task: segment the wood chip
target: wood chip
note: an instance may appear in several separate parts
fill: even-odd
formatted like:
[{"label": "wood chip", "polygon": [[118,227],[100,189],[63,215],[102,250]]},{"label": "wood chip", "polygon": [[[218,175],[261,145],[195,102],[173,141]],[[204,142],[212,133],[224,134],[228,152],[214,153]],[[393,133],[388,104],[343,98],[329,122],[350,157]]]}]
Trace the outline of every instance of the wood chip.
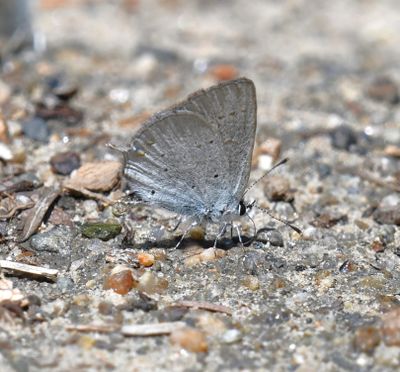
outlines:
[{"label": "wood chip", "polygon": [[180,301],[172,304],[171,307],[184,307],[198,309],[207,310],[213,312],[217,312],[224,313],[228,315],[232,315],[232,310],[225,306],[211,303],[207,302],[193,301]]},{"label": "wood chip", "polygon": [[88,163],[84,164],[77,170],[73,172],[69,180],[64,183],[64,187],[70,190],[81,192],[83,190],[95,192],[107,192],[114,188],[118,183],[120,178],[122,167],[121,163],[116,161],[103,161],[105,162]]},{"label": "wood chip", "polygon": [[181,328],[185,328],[187,326],[185,322],[181,322],[170,322],[150,324],[125,325],[121,329],[121,333],[125,336],[151,336],[166,335],[170,334],[174,331]]},{"label": "wood chip", "polygon": [[12,270],[20,273],[24,273],[41,277],[44,277],[51,280],[56,280],[58,275],[59,271],[55,269],[51,269],[43,267],[36,266],[24,264],[16,262],[5,260],[0,260],[0,268]]},{"label": "wood chip", "polygon": [[120,326],[115,324],[86,324],[88,325],[82,324],[84,325],[70,325],[65,328],[69,331],[85,332],[89,332],[108,333],[111,333],[119,330]]},{"label": "wood chip", "polygon": [[55,200],[60,194],[60,191],[55,189],[49,188],[42,188],[42,196],[36,204],[29,212],[24,222],[24,226],[21,238],[17,241],[22,242],[26,240],[36,232],[40,225],[46,213]]}]

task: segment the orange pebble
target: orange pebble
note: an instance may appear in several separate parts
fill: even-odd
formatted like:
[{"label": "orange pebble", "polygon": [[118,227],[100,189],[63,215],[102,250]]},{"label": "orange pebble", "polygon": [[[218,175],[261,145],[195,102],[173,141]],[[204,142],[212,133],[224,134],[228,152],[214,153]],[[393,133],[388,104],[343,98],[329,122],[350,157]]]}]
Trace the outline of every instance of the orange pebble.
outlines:
[{"label": "orange pebble", "polygon": [[149,267],[153,265],[155,261],[155,259],[154,255],[147,253],[142,252],[137,255],[138,260],[140,264],[141,265],[145,267]]},{"label": "orange pebble", "polygon": [[117,293],[123,295],[127,294],[131,289],[135,286],[136,282],[133,277],[131,270],[127,268],[117,266],[117,267],[113,269],[111,273],[106,279],[104,285],[104,289],[113,289]]},{"label": "orange pebble", "polygon": [[208,352],[208,345],[204,333],[198,330],[192,328],[186,327],[188,328],[178,329],[171,333],[170,340],[172,344],[177,345],[189,351],[194,352]]},{"label": "orange pebble", "polygon": [[210,70],[211,75],[215,78],[220,81],[224,81],[233,79],[237,77],[238,75],[238,71],[236,67],[230,64],[220,64],[212,67]]}]

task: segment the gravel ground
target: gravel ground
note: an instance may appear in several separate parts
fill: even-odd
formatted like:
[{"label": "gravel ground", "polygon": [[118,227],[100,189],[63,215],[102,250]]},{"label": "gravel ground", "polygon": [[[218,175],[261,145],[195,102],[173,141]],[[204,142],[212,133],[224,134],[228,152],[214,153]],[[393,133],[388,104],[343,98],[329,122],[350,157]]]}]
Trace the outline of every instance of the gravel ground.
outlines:
[{"label": "gravel ground", "polygon": [[[289,371],[396,371],[400,363],[400,69],[400,10],[396,0],[280,1],[207,1],[155,0],[139,1],[41,0],[34,11],[35,51],[23,50],[16,55],[2,54],[0,78],[0,260],[0,361],[1,371],[94,370],[139,371],[151,370],[198,371],[256,370]],[[120,176],[120,158],[106,143],[122,145],[149,115],[180,100],[194,91],[237,76],[245,76],[255,81],[258,103],[258,127],[251,180],[259,178],[278,158],[290,157],[289,163],[258,183],[248,196],[302,229],[302,235],[255,209],[252,213],[260,233],[245,249],[236,240],[222,239],[217,252],[209,252],[216,229],[196,230],[175,250],[180,231],[171,231],[178,218],[150,207],[132,207],[120,202],[127,184]],[[43,271],[37,275],[28,274],[26,269],[5,269],[7,263],[32,265]],[[250,238],[253,227],[243,220],[244,235]],[[143,330],[128,328],[141,323],[151,335],[143,336]],[[167,330],[153,329],[163,323]]]}]

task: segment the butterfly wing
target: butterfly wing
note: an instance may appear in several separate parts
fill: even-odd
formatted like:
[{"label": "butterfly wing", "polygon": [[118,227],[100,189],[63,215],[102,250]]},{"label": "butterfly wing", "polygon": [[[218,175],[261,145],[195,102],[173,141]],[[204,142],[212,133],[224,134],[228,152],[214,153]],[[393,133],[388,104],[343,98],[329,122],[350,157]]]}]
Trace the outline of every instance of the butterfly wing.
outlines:
[{"label": "butterfly wing", "polygon": [[253,82],[245,77],[222,83],[205,90],[201,90],[192,94],[186,100],[175,107],[197,113],[203,117],[206,122],[211,123],[216,126],[215,130],[222,142],[224,153],[228,161],[228,167],[225,171],[229,175],[229,179],[225,183],[226,190],[232,198],[232,204],[237,204],[241,199],[248,183],[255,138],[257,109],[255,87]]},{"label": "butterfly wing", "polygon": [[125,162],[124,173],[134,194],[143,202],[158,206],[177,213],[191,215],[205,215],[215,201],[220,199],[221,186],[229,180],[223,178],[229,165],[221,139],[213,122],[207,122],[201,115],[185,110],[167,110],[151,118],[134,137],[128,150],[123,151]]}]

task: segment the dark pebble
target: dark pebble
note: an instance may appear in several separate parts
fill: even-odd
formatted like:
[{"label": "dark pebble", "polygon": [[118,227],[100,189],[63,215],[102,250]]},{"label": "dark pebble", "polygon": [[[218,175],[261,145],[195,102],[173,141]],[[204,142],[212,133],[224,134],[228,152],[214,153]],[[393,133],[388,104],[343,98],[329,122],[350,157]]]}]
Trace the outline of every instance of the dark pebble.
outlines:
[{"label": "dark pebble", "polygon": [[349,151],[352,146],[356,145],[357,141],[357,135],[352,128],[346,125],[341,125],[330,132],[331,143],[333,147],[338,149],[345,150]]},{"label": "dark pebble", "polygon": [[183,307],[168,307],[161,310],[163,311],[158,311],[155,315],[160,322],[169,322],[180,321],[185,316],[188,311],[188,309]]},{"label": "dark pebble", "polygon": [[80,157],[78,153],[72,152],[63,152],[55,155],[50,159],[51,168],[54,173],[64,175],[68,175],[74,170],[80,167]]},{"label": "dark pebble", "polygon": [[54,88],[52,92],[55,96],[61,100],[66,101],[70,100],[72,98],[76,95],[78,91],[78,87],[74,85],[68,84],[60,84]]},{"label": "dark pebble", "polygon": [[50,134],[50,131],[48,126],[46,122],[41,118],[37,117],[33,117],[23,122],[22,125],[23,132],[25,136],[31,139],[42,142],[47,142]]},{"label": "dark pebble", "polygon": [[27,299],[29,303],[29,306],[36,306],[40,307],[41,305],[41,298],[34,294],[31,294],[27,296]]},{"label": "dark pebble", "polygon": [[33,236],[30,243],[31,247],[36,251],[43,252],[52,252],[57,253],[64,252],[66,253],[70,251],[70,243],[72,239],[72,231],[68,228],[64,226],[56,226],[50,230],[42,233],[39,233]]},{"label": "dark pebble", "polygon": [[81,229],[82,235],[88,238],[92,239],[97,238],[106,241],[111,239],[115,237],[121,233],[122,227],[119,223],[111,222],[89,222],[82,225]]},{"label": "dark pebble", "polygon": [[377,78],[371,83],[367,89],[367,93],[370,98],[374,100],[388,103],[393,104],[399,103],[400,98],[399,95],[399,90],[397,85],[391,78],[386,76],[382,76]]},{"label": "dark pebble", "polygon": [[76,199],[70,196],[62,196],[58,199],[57,204],[57,206],[65,210],[71,210],[75,209],[76,203]]},{"label": "dark pebble", "polygon": [[36,109],[36,116],[45,120],[57,120],[68,125],[73,125],[77,124],[81,122],[83,118],[83,112],[74,108],[63,102],[52,107],[49,107],[42,103],[37,104]]},{"label": "dark pebble", "polygon": [[375,221],[381,224],[388,224],[400,226],[400,206],[392,206],[388,207],[385,207],[379,208],[373,213],[373,217]]}]

